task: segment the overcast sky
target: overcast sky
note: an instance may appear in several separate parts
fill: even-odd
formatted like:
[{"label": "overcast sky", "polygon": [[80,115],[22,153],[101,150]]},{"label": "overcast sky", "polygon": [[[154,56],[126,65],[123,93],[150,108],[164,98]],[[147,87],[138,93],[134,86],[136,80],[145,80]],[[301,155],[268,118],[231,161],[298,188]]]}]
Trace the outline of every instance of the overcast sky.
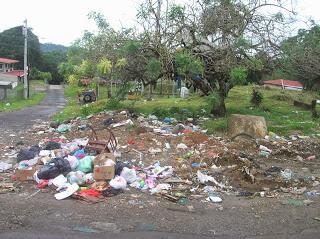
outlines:
[{"label": "overcast sky", "polygon": [[[134,26],[136,11],[142,0],[12,0],[1,2],[0,15],[0,32],[7,29],[18,25],[22,25],[24,19],[28,19],[28,25],[33,28],[34,33],[39,37],[40,42],[50,42],[58,44],[70,45],[75,39],[80,37],[85,29],[92,31],[96,28],[92,20],[88,20],[87,14],[92,11],[97,11],[103,13],[111,25],[116,28],[123,26]],[[297,3],[296,11],[305,19],[311,17],[319,22],[320,14],[318,14],[320,7],[320,0],[292,0]],[[175,0],[178,2],[184,0]]]}]

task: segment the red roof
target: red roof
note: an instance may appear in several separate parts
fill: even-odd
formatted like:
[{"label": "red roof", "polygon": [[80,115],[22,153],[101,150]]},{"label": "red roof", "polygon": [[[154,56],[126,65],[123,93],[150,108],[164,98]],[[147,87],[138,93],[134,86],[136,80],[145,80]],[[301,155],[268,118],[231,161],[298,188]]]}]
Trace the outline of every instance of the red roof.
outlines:
[{"label": "red roof", "polygon": [[16,76],[19,77],[22,77],[24,75],[24,71],[22,70],[14,70],[10,72],[5,72],[1,74]]},{"label": "red roof", "polygon": [[19,61],[11,59],[4,58],[0,58],[0,63],[4,63],[9,64],[14,63],[18,63]]},{"label": "red roof", "polygon": [[282,79],[279,79],[275,80],[271,80],[263,81],[264,84],[275,85],[280,86],[284,85],[282,86],[288,87],[303,88],[303,86],[299,81],[287,80]]}]

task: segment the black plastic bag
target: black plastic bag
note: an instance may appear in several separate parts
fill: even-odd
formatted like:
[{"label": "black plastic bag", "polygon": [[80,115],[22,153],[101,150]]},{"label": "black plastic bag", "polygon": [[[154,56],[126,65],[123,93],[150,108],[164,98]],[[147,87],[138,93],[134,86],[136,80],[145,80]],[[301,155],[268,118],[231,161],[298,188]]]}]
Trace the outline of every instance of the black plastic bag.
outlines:
[{"label": "black plastic bag", "polygon": [[52,179],[60,175],[61,174],[65,175],[69,173],[71,171],[71,167],[69,163],[66,159],[60,158],[55,158],[51,160],[38,171],[37,175],[39,179]]},{"label": "black plastic bag", "polygon": [[38,155],[40,151],[41,150],[39,146],[35,145],[36,146],[33,146],[28,149],[21,149],[17,155],[17,161],[18,163],[24,160],[28,160],[32,159]]},{"label": "black plastic bag", "polygon": [[44,148],[44,150],[50,150],[59,149],[61,148],[61,144],[53,141],[49,141],[51,142],[48,142]]}]

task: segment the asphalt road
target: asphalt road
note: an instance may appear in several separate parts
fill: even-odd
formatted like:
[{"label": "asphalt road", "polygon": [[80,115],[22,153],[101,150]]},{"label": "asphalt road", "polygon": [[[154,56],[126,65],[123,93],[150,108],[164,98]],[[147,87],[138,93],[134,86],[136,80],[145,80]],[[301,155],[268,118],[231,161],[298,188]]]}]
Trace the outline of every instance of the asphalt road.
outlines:
[{"label": "asphalt road", "polygon": [[63,86],[49,85],[46,98],[38,105],[30,107],[25,108],[17,111],[7,113],[0,113],[0,129],[2,134],[3,131],[10,132],[10,134],[20,133],[31,127],[37,120],[41,120],[46,121],[49,117],[55,113],[65,105]]}]

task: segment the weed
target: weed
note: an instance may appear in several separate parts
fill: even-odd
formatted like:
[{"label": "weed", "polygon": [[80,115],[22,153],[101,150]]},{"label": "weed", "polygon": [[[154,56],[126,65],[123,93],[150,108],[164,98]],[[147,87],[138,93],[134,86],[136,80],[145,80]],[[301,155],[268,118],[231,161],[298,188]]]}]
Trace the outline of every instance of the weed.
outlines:
[{"label": "weed", "polygon": [[251,102],[254,106],[255,107],[259,107],[261,105],[263,98],[263,97],[262,93],[254,88],[253,89],[251,98]]}]

